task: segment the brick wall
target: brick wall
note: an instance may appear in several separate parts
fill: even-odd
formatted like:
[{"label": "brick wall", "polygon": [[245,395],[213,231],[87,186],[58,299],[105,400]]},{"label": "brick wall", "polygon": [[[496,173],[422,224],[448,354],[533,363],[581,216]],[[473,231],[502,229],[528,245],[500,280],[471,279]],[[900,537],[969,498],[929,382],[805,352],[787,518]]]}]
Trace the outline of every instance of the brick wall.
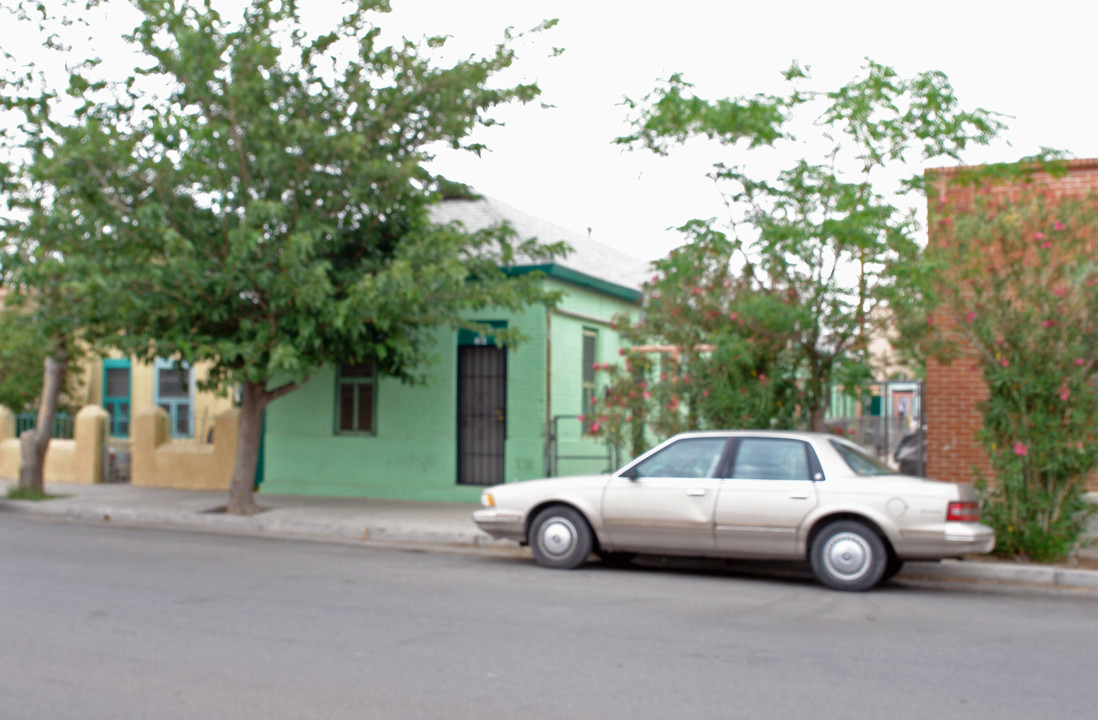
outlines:
[{"label": "brick wall", "polygon": [[[975,406],[988,395],[980,370],[976,365],[974,354],[963,353],[949,364],[928,360],[924,390],[924,402],[927,430],[927,475],[938,479],[959,482],[975,481],[975,468],[990,474],[989,461],[975,435],[982,425],[982,417]],[[1098,189],[1098,159],[1070,160],[1067,175],[1055,178],[1044,172],[1035,173],[1030,179],[1027,189],[1040,188],[1051,198],[1079,196]],[[928,189],[928,202],[934,204],[944,197],[951,203],[964,201],[973,191],[947,187],[948,178],[957,171],[947,169],[930,171],[939,180]],[[1006,197],[1022,188],[1022,181],[1000,184],[993,192]],[[945,313],[939,313],[932,319],[942,331],[949,332],[951,321]],[[928,243],[932,248],[938,241],[932,226]],[[1091,489],[1098,489],[1098,480],[1091,478]]]}]

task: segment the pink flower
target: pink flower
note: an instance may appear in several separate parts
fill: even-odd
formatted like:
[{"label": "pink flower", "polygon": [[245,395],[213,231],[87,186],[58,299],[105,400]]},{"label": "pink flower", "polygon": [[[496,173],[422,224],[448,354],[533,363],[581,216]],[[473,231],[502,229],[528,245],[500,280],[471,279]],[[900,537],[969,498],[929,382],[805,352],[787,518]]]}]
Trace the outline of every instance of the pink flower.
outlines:
[{"label": "pink flower", "polygon": [[1005,358],[1001,360],[1001,364],[1003,368],[1009,367],[1010,363],[1009,360]]},{"label": "pink flower", "polygon": [[1023,443],[1019,441],[1014,446],[1014,453],[1019,456],[1026,456],[1028,453],[1028,447]]},{"label": "pink flower", "polygon": [[1058,288],[1054,290],[1054,296],[1055,294],[1058,298],[1059,297],[1063,296],[1066,292],[1067,291],[1063,288]]},{"label": "pink flower", "polygon": [[646,400],[650,399],[651,395],[649,391],[644,391],[642,394],[642,398]]},{"label": "pink flower", "polygon": [[1062,388],[1059,396],[1062,401],[1067,401],[1070,396],[1070,391],[1066,388]]},{"label": "pink flower", "polygon": [[977,317],[977,313],[973,311],[968,313],[966,317],[967,321],[967,322],[971,323],[975,321]]},{"label": "pink flower", "polygon": [[1050,320],[1046,320],[1041,323],[1043,328],[1048,328],[1052,327],[1056,324],[1055,321]]},{"label": "pink flower", "polygon": [[1054,229],[1058,231],[1062,231],[1066,229],[1066,225],[1059,220],[1054,220]]},{"label": "pink flower", "polygon": [[1080,366],[1084,365],[1085,361],[1083,358],[1077,358],[1074,362],[1076,366]]},{"label": "pink flower", "polygon": [[1050,241],[1046,241],[1041,244],[1041,248],[1047,250],[1051,248],[1052,246],[1052,242]]},{"label": "pink flower", "polygon": [[729,316],[729,320],[735,321],[738,317],[738,313],[736,312],[732,312]]},{"label": "pink flower", "polygon": [[709,392],[707,389],[703,389],[702,393],[701,393],[703,398],[707,398],[709,396]]},{"label": "pink flower", "polygon": [[596,421],[591,425],[590,430],[591,433],[596,433],[599,431],[600,427],[600,423],[597,421]]},{"label": "pink flower", "polygon": [[1034,234],[1034,238],[1037,240],[1043,240],[1047,237],[1046,236],[1043,232],[1038,232]]},{"label": "pink flower", "polygon": [[585,416],[586,415],[582,414],[580,415],[579,416],[579,420],[581,423],[585,422]]}]

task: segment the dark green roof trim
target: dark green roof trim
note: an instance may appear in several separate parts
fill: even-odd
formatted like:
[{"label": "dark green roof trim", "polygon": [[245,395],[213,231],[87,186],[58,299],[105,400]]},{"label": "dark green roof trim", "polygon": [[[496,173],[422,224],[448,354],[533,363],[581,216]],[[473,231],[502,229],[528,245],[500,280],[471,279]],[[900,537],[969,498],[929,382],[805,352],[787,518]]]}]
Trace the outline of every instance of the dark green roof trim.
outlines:
[{"label": "dark green roof trim", "polygon": [[591,289],[601,293],[637,304],[641,302],[643,295],[641,291],[599,279],[572,269],[561,266],[554,263],[526,266],[515,266],[503,269],[509,275],[523,275],[539,271],[548,277]]}]

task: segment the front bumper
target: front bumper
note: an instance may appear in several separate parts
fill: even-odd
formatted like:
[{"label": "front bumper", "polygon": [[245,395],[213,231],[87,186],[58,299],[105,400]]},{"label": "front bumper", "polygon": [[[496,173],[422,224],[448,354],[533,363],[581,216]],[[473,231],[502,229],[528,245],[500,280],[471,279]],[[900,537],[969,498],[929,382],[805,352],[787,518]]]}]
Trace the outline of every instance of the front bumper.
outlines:
[{"label": "front bumper", "polygon": [[521,513],[509,512],[492,507],[484,507],[473,512],[473,520],[480,529],[493,537],[513,540],[519,542],[525,542],[525,526]]}]

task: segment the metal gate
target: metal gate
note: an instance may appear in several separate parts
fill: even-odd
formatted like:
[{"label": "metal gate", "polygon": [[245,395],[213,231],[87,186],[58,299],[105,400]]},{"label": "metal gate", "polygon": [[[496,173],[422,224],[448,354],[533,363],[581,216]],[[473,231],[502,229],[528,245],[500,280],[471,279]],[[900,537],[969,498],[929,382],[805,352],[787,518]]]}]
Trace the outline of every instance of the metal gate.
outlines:
[{"label": "metal gate", "polygon": [[504,482],[504,472],[506,429],[506,399],[507,349],[489,345],[462,345],[458,349],[458,483],[464,485],[492,485]]}]

